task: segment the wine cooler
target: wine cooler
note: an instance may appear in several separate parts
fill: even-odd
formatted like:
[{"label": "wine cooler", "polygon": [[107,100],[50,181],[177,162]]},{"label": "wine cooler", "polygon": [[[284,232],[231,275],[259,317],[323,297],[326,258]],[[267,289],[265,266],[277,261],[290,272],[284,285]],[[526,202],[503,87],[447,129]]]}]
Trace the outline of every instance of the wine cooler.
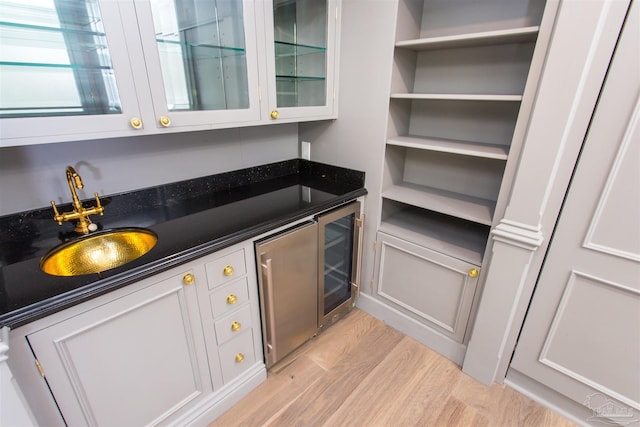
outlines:
[{"label": "wine cooler", "polygon": [[256,242],[256,256],[259,273],[258,279],[263,327],[263,341],[266,364],[268,369],[309,339],[337,320],[353,307],[358,291],[360,264],[360,242],[362,238],[362,221],[360,217],[360,202],[353,202],[318,216],[312,220]]}]

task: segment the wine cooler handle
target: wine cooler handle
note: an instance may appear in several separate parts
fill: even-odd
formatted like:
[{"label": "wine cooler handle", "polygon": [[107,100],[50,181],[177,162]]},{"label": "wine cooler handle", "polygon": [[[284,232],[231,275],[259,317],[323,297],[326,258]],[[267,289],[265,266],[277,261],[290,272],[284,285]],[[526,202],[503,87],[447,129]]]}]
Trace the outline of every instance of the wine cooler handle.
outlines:
[{"label": "wine cooler handle", "polygon": [[266,280],[264,284],[265,293],[267,298],[267,308],[266,313],[269,319],[268,324],[269,325],[267,333],[267,346],[270,353],[269,357],[276,361],[277,349],[275,343],[275,327],[274,300],[273,293],[274,295],[272,273],[272,258],[267,258],[265,263],[261,263],[264,276]]}]

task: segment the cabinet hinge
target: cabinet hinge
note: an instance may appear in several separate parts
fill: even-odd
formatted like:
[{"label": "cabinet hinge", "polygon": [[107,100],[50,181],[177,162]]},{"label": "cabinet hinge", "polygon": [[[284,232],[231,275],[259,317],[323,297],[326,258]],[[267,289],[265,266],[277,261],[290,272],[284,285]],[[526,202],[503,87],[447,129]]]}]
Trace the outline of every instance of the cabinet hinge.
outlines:
[{"label": "cabinet hinge", "polygon": [[338,20],[338,6],[336,6],[335,11],[335,19],[337,23]]},{"label": "cabinet hinge", "polygon": [[259,85],[258,90],[259,102],[263,101],[262,100],[261,88]]},{"label": "cabinet hinge", "polygon": [[374,281],[373,278],[370,282],[370,288],[372,294],[374,290]]},{"label": "cabinet hinge", "polygon": [[35,359],[35,364],[41,376],[41,377],[45,378],[45,373],[43,368],[38,359]]},{"label": "cabinet hinge", "polygon": [[373,244],[373,249],[375,253],[377,250],[377,241],[374,241]]}]

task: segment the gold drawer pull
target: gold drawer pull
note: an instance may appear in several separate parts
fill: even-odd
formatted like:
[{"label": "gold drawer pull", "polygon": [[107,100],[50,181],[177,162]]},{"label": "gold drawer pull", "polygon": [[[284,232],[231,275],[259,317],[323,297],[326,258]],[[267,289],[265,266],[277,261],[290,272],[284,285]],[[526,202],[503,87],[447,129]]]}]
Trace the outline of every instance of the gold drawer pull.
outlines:
[{"label": "gold drawer pull", "polygon": [[474,278],[478,276],[479,272],[476,268],[469,270],[468,275],[473,278]]},{"label": "gold drawer pull", "polygon": [[236,303],[237,301],[237,297],[233,294],[229,294],[227,297],[227,303],[231,305]]},{"label": "gold drawer pull", "polygon": [[234,269],[232,266],[228,265],[226,266],[225,266],[223,270],[223,274],[226,276],[230,276],[233,275],[234,271]]},{"label": "gold drawer pull", "polygon": [[270,117],[273,119],[278,119],[279,117],[279,112],[276,110],[272,110],[270,113]]},{"label": "gold drawer pull", "polygon": [[235,321],[231,323],[231,330],[235,332],[239,331],[241,328],[241,324],[239,322]]},{"label": "gold drawer pull", "polygon": [[235,355],[235,359],[236,363],[240,363],[244,361],[245,357],[244,354],[240,353],[238,353]]},{"label": "gold drawer pull", "polygon": [[183,276],[183,283],[187,285],[193,284],[195,281],[195,276],[192,274],[188,273]]}]

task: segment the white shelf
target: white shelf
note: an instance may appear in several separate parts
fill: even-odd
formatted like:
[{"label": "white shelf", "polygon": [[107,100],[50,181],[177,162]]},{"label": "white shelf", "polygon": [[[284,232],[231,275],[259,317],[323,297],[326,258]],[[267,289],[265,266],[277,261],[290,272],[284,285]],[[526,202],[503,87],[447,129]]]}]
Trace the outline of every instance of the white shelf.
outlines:
[{"label": "white shelf", "polygon": [[399,211],[383,220],[380,225],[380,231],[393,236],[479,266],[481,265],[488,238],[489,228],[472,224],[461,224],[457,221],[438,214],[427,215],[416,208],[408,208]]},{"label": "white shelf", "polygon": [[527,42],[535,41],[539,30],[539,26],[531,26],[529,27],[479,32],[456,35],[425,38],[412,40],[408,40],[396,42],[396,47],[419,51],[446,48],[455,48],[496,44],[501,44]]},{"label": "white shelf", "polygon": [[508,159],[508,147],[503,145],[474,142],[440,138],[417,137],[411,136],[396,136],[388,139],[386,144],[397,146],[448,153],[491,159],[504,160]]},{"label": "white shelf", "polygon": [[522,101],[522,95],[508,95],[486,94],[449,94],[427,93],[393,93],[389,96],[393,99],[404,99],[427,100],[444,100],[467,101],[485,101],[518,102]]},{"label": "white shelf", "polygon": [[462,194],[447,191],[425,186],[418,185],[404,182],[400,185],[395,185],[382,192],[382,197],[425,209],[453,216],[462,219],[485,225],[491,225],[495,206],[495,201],[478,198]]}]

